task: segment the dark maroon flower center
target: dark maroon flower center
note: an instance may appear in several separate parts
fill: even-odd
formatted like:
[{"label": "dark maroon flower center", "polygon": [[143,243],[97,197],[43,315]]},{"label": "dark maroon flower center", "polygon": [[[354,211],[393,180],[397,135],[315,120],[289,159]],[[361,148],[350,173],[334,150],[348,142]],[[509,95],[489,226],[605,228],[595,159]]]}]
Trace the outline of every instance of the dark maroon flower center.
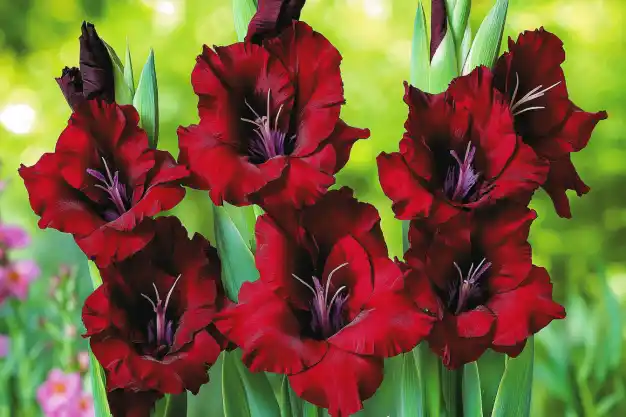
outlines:
[{"label": "dark maroon flower center", "polygon": [[181,276],[179,275],[170,289],[165,300],[161,300],[157,287],[153,284],[156,296],[156,302],[142,292],[141,296],[148,300],[152,306],[155,317],[148,322],[147,331],[147,341],[140,346],[140,351],[144,354],[160,360],[169,353],[174,342],[175,326],[174,320],[167,318],[166,313],[169,303],[171,295],[175,287]]},{"label": "dark maroon flower center", "polygon": [[480,195],[481,182],[480,179],[481,173],[476,171],[474,163],[476,149],[469,141],[463,159],[461,159],[454,149],[449,151],[453,159],[452,163],[448,165],[444,183],[444,194],[452,201],[462,203],[472,202],[477,200]]},{"label": "dark maroon flower center", "polygon": [[124,184],[120,183],[118,171],[115,171],[113,175],[104,157],[102,159],[104,164],[106,176],[100,171],[92,169],[87,169],[87,173],[98,180],[101,183],[94,186],[102,190],[106,193],[111,204],[107,205],[103,210],[103,218],[108,222],[116,220],[118,218],[128,210],[130,209],[131,201],[127,192]]},{"label": "dark maroon flower center", "polygon": [[455,262],[453,263],[458,273],[458,280],[453,280],[450,289],[447,306],[449,311],[455,315],[457,315],[474,308],[483,303],[486,294],[485,283],[489,269],[492,263],[483,258],[476,266],[472,262],[465,275],[462,268]]},{"label": "dark maroon flower center", "polygon": [[270,99],[271,91],[268,91],[266,112],[266,116],[260,116],[258,112],[246,101],[244,102],[253,115],[254,119],[246,118],[241,118],[242,121],[252,124],[254,128],[248,140],[247,152],[251,162],[255,164],[261,164],[272,158],[284,155],[288,155],[291,142],[295,139],[295,135],[287,139],[287,132],[282,131],[279,127],[279,120],[283,106],[280,106],[272,124],[271,111],[271,103]]},{"label": "dark maroon flower center", "polygon": [[334,296],[329,293],[333,274],[348,263],[343,263],[330,272],[327,278],[326,284],[324,287],[317,277],[312,276],[313,287],[299,277],[294,274],[292,276],[306,286],[312,292],[313,297],[310,303],[310,311],[311,315],[310,324],[310,330],[315,338],[326,339],[333,335],[343,328],[345,324],[343,313],[343,308],[348,299],[348,295],[345,293],[346,287],[342,286],[335,291]]},{"label": "dark maroon flower center", "polygon": [[539,106],[531,102],[540,98],[546,94],[547,92],[561,83],[560,81],[546,88],[542,89],[543,85],[540,85],[532,89],[523,96],[517,99],[518,91],[519,93],[520,82],[518,72],[515,73],[516,79],[516,83],[510,102],[510,109],[513,116],[517,116],[528,111],[545,109],[545,106]]}]

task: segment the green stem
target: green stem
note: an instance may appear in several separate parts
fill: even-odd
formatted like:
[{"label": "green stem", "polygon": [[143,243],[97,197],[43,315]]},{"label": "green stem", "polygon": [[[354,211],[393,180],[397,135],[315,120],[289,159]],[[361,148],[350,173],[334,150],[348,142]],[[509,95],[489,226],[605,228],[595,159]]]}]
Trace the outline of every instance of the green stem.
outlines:
[{"label": "green stem", "polygon": [[449,370],[442,365],[441,366],[441,384],[446,410],[447,417],[463,417],[462,386],[463,366],[455,370]]}]

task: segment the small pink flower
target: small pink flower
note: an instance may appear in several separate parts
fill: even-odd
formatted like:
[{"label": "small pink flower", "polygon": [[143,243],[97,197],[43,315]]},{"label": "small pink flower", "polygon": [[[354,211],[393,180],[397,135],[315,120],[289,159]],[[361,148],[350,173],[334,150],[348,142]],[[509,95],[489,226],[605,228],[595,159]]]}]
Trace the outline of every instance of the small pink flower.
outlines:
[{"label": "small pink flower", "polygon": [[6,335],[0,335],[0,358],[3,358],[8,356],[10,347],[10,338]]},{"label": "small pink flower", "polygon": [[27,297],[30,283],[38,277],[40,273],[40,270],[37,264],[31,260],[18,260],[0,269],[0,293],[16,297],[17,298],[23,300]]},{"label": "small pink flower", "polygon": [[85,371],[86,373],[89,368],[89,360],[90,362],[89,353],[86,351],[80,351],[77,356],[77,360],[79,367],[80,371],[84,373]]},{"label": "small pink flower", "polygon": [[12,225],[0,224],[0,247],[3,247],[5,249],[17,249],[27,247],[30,243],[30,237],[28,233],[22,228],[18,226]]},{"label": "small pink flower", "polygon": [[76,326],[72,325],[73,324],[69,324],[64,327],[64,332],[65,336],[69,338],[73,338],[76,336],[77,332]]},{"label": "small pink flower", "polygon": [[77,410],[76,414],[71,417],[94,417],[94,412],[93,399],[90,393],[83,392],[78,399],[76,406]]},{"label": "small pink flower", "polygon": [[74,405],[81,394],[81,376],[77,373],[71,373],[67,374],[58,369],[53,369],[50,372],[46,381],[37,389],[37,399],[46,416],[51,417],[63,416],[72,417],[75,415],[82,416],[82,414],[71,414],[66,412],[68,407]]}]

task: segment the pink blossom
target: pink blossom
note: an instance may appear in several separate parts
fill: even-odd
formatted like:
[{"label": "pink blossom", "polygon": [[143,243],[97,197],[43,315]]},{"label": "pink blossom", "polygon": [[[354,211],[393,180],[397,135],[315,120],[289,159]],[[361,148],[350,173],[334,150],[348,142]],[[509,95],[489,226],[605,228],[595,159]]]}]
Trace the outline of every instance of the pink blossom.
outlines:
[{"label": "pink blossom", "polygon": [[27,247],[30,243],[30,237],[28,233],[22,228],[18,226],[12,225],[0,224],[0,246],[6,249],[17,249]]},{"label": "pink blossom", "polygon": [[94,417],[94,411],[93,400],[92,396],[88,393],[83,392],[79,398],[76,404],[77,411],[73,417]]},{"label": "pink blossom", "polygon": [[3,358],[8,356],[10,347],[10,338],[6,335],[0,335],[0,358]]},{"label": "pink blossom", "polygon": [[86,372],[89,368],[89,360],[90,362],[89,353],[86,351],[82,351],[78,353],[77,357],[77,361],[81,372]]},{"label": "pink blossom", "polygon": [[65,373],[59,369],[53,369],[50,372],[46,381],[37,389],[37,399],[42,409],[47,417],[67,417],[82,416],[82,414],[70,414],[69,407],[75,407],[81,396],[81,378],[79,373]]},{"label": "pink blossom", "polygon": [[37,264],[31,260],[18,260],[4,267],[0,267],[0,298],[3,298],[2,295],[7,296],[13,296],[19,299],[24,300],[27,296],[30,283],[39,276],[40,270]]}]

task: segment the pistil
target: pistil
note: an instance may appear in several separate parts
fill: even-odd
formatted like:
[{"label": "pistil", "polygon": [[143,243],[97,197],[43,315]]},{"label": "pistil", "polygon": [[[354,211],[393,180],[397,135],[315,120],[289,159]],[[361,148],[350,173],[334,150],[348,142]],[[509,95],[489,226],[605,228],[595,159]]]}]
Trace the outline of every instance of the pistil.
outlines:
[{"label": "pistil", "polygon": [[444,185],[444,190],[447,196],[453,201],[463,201],[469,194],[478,181],[481,174],[475,171],[473,164],[476,149],[469,141],[462,161],[454,149],[449,152],[455,160],[458,166],[453,166],[449,167],[447,173]]},{"label": "pistil", "polygon": [[87,173],[105,185],[97,184],[94,186],[101,189],[108,194],[110,200],[114,205],[116,209],[114,213],[110,210],[105,213],[105,220],[112,221],[119,217],[129,209],[128,197],[125,186],[119,182],[119,171],[117,171],[112,175],[105,158],[102,158],[106,172],[106,177],[99,171],[92,169],[86,169]]},{"label": "pistil", "polygon": [[311,310],[312,316],[311,327],[313,331],[320,334],[323,338],[327,338],[331,336],[341,329],[344,325],[342,315],[342,310],[349,296],[342,293],[347,287],[341,286],[329,300],[329,291],[333,275],[340,269],[348,264],[346,263],[340,265],[331,271],[328,276],[325,289],[318,278],[312,277],[314,285],[313,287],[293,273],[292,276],[306,286],[313,294],[313,299],[311,303]]},{"label": "pistil", "polygon": [[250,139],[248,146],[248,154],[262,163],[276,156],[285,155],[285,145],[286,133],[279,130],[278,124],[283,105],[280,106],[276,115],[273,127],[271,121],[271,111],[270,102],[271,90],[268,90],[267,101],[267,116],[260,116],[245,99],[246,106],[252,111],[256,118],[254,121],[246,118],[240,120],[250,123],[256,127],[254,130],[255,136]]},{"label": "pistil", "polygon": [[534,88],[516,102],[515,100],[518,92],[519,86],[519,76],[517,72],[515,73],[516,79],[516,84],[511,100],[511,104],[510,109],[513,115],[516,116],[523,113],[528,111],[535,110],[545,109],[545,106],[534,106],[528,107],[524,109],[519,110],[520,106],[545,95],[547,92],[561,83],[560,81],[542,90],[540,89],[544,86],[540,85]]},{"label": "pistil", "polygon": [[453,263],[459,274],[460,280],[458,287],[458,295],[454,314],[457,315],[466,309],[469,300],[476,288],[480,279],[492,265],[491,261],[487,263],[484,257],[474,270],[474,264],[472,263],[466,277],[464,276],[461,269],[456,262]]},{"label": "pistil", "polygon": [[157,288],[155,284],[152,284],[156,295],[156,302],[146,295],[142,293],[140,295],[150,302],[156,315],[155,320],[151,320],[148,326],[148,343],[154,346],[155,344],[157,353],[161,353],[173,344],[173,320],[166,320],[166,312],[171,295],[177,283],[181,277],[181,275],[179,275],[170,289],[165,300],[161,299]]}]

